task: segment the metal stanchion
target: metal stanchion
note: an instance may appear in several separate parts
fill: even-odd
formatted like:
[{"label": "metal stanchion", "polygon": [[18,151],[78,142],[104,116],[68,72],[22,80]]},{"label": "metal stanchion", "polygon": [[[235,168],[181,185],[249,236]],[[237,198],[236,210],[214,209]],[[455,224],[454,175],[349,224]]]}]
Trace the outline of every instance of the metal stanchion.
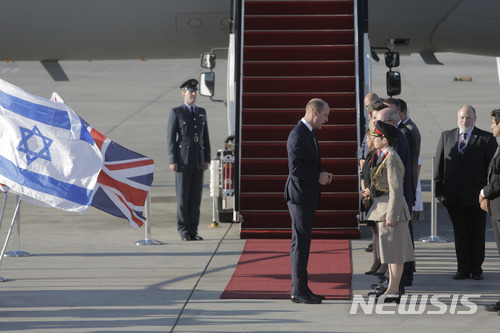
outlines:
[{"label": "metal stanchion", "polygon": [[431,201],[431,236],[419,239],[423,242],[432,242],[441,243],[448,242],[448,240],[444,238],[439,237],[437,234],[437,201],[435,198],[435,187],[433,179],[435,164],[435,157],[433,157],[431,167]]},{"label": "metal stanchion", "polygon": [[218,228],[220,227],[217,221],[217,199],[219,196],[220,184],[219,186],[220,181],[219,177],[220,167],[220,163],[219,159],[212,159],[210,167],[210,195],[213,199],[212,201],[213,205],[212,210],[212,222],[208,228]]},{"label": "metal stanchion", "polygon": [[[1,213],[0,218],[0,229],[3,221],[3,220],[5,209],[8,196],[8,192],[4,192],[4,199]],[[0,282],[5,282],[6,280],[6,279],[0,276]],[[1,256],[0,258],[0,266],[1,264]]]},{"label": "metal stanchion", "polygon": [[151,203],[149,191],[145,203],[145,207],[144,211],[146,219],[145,226],[145,239],[140,241],[138,241],[134,244],[139,245],[160,245],[165,243],[155,240],[151,238],[151,228],[150,207],[150,201]]},{"label": "metal stanchion", "polygon": [[[30,253],[20,250],[20,237],[21,233],[20,232],[21,217],[20,208],[16,215],[16,219],[15,223],[17,224],[17,235],[15,238],[15,249],[14,251],[10,251],[5,254],[6,257],[24,257],[31,256],[31,253]],[[20,206],[21,201],[20,196],[16,195],[16,199],[18,200]]]},{"label": "metal stanchion", "polygon": [[[6,248],[15,223],[17,218],[17,215],[19,211],[21,201],[20,197],[17,196],[18,199],[13,218],[8,232],[7,235],[3,248],[0,254],[0,265],[2,263]],[[2,279],[0,282],[5,282],[6,280],[7,279]]]}]

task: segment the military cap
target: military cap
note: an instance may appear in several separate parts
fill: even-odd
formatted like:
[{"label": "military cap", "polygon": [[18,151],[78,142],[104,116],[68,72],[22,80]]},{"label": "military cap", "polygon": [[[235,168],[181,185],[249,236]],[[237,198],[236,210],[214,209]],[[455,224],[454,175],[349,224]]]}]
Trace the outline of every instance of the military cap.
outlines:
[{"label": "military cap", "polygon": [[186,81],[180,86],[180,89],[185,90],[198,90],[197,86],[198,84],[198,80],[194,79],[190,79]]},{"label": "military cap", "polygon": [[398,130],[395,126],[385,123],[381,121],[377,121],[374,129],[371,133],[372,136],[379,137],[385,137],[388,139],[397,139],[398,137]]}]

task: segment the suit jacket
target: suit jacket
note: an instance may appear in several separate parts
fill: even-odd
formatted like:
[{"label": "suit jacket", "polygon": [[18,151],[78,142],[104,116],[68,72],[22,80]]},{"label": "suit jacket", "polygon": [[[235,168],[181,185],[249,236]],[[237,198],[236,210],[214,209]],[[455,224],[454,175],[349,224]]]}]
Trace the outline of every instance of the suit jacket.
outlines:
[{"label": "suit jacket", "polygon": [[393,148],[397,153],[403,164],[406,171],[403,176],[404,195],[407,204],[410,208],[414,206],[415,202],[415,192],[416,190],[413,185],[412,172],[411,174],[412,166],[409,145],[404,134],[398,129],[398,138]]},{"label": "suit jacket", "polygon": [[319,203],[321,189],[321,185],[318,181],[321,170],[321,162],[319,148],[314,139],[313,134],[303,122],[299,121],[296,127],[290,133],[287,142],[288,161],[289,173],[285,187],[284,195],[285,201],[300,205],[306,205],[316,207]]},{"label": "suit jacket", "polygon": [[491,161],[488,168],[488,174],[487,178],[488,180],[487,185],[483,187],[484,197],[490,200],[489,204],[490,204],[489,210],[493,219],[496,220],[500,220],[500,148]]},{"label": "suit jacket", "polygon": [[418,169],[418,161],[420,156],[421,144],[421,135],[418,128],[414,122],[409,118],[408,118],[404,125],[409,130],[413,137],[414,145],[414,151],[412,155],[412,178],[415,191],[418,185],[418,176],[419,178]]},{"label": "suit jacket", "polygon": [[167,131],[167,139],[169,164],[178,163],[179,169],[203,169],[206,163],[210,163],[211,155],[210,143],[206,113],[206,109],[196,106],[195,109],[196,116],[192,115],[187,106],[184,104],[172,109],[169,115]]},{"label": "suit jacket", "polygon": [[412,186],[414,191],[416,192],[417,185],[418,181],[418,156],[416,149],[416,143],[415,138],[413,134],[407,126],[400,121],[398,128],[404,135],[408,143],[409,147],[410,164],[411,168],[406,170],[412,174]]},{"label": "suit jacket", "polygon": [[436,151],[434,172],[435,192],[436,197],[444,195],[445,203],[460,204],[471,206],[479,206],[478,197],[482,188],[486,185],[488,166],[496,150],[497,144],[495,138],[490,133],[474,127],[463,155],[459,154],[458,147],[459,127],[442,133],[437,146]]},{"label": "suit jacket", "polygon": [[[384,160],[384,164],[378,180],[382,186],[389,189],[388,195],[383,195],[375,198],[366,218],[367,220],[380,221],[385,221],[386,219],[397,222],[400,221],[410,221],[410,214],[409,209],[403,194],[403,175],[399,165],[403,163],[393,148],[389,148],[387,155]],[[373,168],[378,167],[379,164]]]}]

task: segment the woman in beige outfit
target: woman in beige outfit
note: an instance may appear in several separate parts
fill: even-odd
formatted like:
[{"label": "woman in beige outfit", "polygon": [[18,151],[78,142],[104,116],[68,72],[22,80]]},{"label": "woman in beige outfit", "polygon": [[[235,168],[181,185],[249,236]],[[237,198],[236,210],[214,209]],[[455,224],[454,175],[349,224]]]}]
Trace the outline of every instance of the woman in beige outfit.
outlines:
[{"label": "woman in beige outfit", "polygon": [[385,301],[399,301],[400,296],[393,296],[398,294],[400,281],[403,270],[404,262],[414,260],[414,254],[408,224],[410,213],[403,194],[403,183],[404,167],[399,156],[393,148],[395,142],[398,136],[397,127],[378,121],[372,134],[375,148],[382,150],[376,164],[371,173],[371,194],[374,200],[366,218],[377,222],[379,233],[379,243],[381,262],[389,264],[389,284],[384,296]]}]

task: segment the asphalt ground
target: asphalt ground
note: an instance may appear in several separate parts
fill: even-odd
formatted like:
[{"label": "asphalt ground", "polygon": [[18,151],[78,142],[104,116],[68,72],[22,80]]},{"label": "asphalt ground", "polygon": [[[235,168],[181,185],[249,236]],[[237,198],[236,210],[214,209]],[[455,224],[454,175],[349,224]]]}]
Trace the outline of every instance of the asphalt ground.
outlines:
[{"label": "asphalt ground", "polygon": [[[245,242],[239,238],[239,223],[220,223],[220,228],[209,228],[212,221],[212,200],[209,195],[209,177],[206,173],[200,233],[206,240],[195,242],[182,242],[176,230],[175,217],[176,202],[173,173],[169,170],[166,149],[166,123],[169,110],[182,102],[178,85],[190,77],[197,77],[201,71],[198,60],[61,62],[71,81],[54,82],[39,63],[27,62],[0,64],[0,77],[34,94],[49,98],[54,90],[83,118],[104,134],[124,146],[154,159],[156,168],[151,197],[151,239],[159,241],[161,245],[135,245],[146,238],[145,229],[133,230],[127,222],[92,208],[82,215],[34,206],[27,203],[21,205],[20,235],[14,230],[6,251],[27,251],[31,257],[4,257],[0,267],[0,275],[5,281],[0,284],[0,332],[355,332],[471,332],[498,332],[500,316],[484,311],[482,306],[500,300],[500,261],[489,223],[486,232],[485,280],[452,280],[456,265],[451,222],[442,206],[437,208],[437,235],[450,241],[442,243],[416,242],[417,269],[413,286],[407,288],[407,295],[421,298],[426,295],[437,297],[441,306],[419,302],[421,314],[407,313],[388,307],[371,313],[353,305],[353,300],[327,300],[321,305],[294,304],[287,300],[243,300],[219,299],[236,266]],[[477,127],[489,130],[489,112],[500,105],[499,84],[495,58],[450,54],[437,55],[444,66],[428,66],[417,56],[402,56],[400,70],[402,77],[402,97],[408,103],[410,115],[422,132],[422,179],[426,220],[414,224],[416,240],[431,235],[430,190],[431,161],[439,135],[444,130],[456,127],[456,113],[462,104],[472,104],[478,112]],[[377,278],[363,274],[370,268],[372,256],[363,249],[371,242],[371,231],[361,224],[361,239],[351,240],[353,266],[352,297],[365,296]],[[199,96],[197,104],[207,108],[213,153],[222,147],[227,134],[226,112],[223,104]],[[386,67],[380,63],[373,66],[373,90],[384,97]],[[3,223],[0,230],[0,241],[3,245],[14,210],[15,198],[9,194]],[[216,97],[224,98],[225,61],[219,61],[216,70],[217,79]],[[471,77],[471,81],[455,81],[455,77]]]}]

